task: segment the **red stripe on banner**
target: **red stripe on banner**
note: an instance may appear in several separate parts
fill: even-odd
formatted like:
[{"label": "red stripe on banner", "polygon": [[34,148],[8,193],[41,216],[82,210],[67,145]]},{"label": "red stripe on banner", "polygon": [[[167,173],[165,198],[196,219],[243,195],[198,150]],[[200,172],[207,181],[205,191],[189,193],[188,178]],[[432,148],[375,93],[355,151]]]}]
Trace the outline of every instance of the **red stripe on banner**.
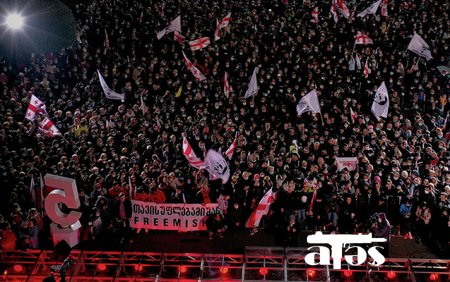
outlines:
[{"label": "red stripe on banner", "polygon": [[46,130],[49,130],[53,125],[53,123],[49,120],[47,120],[46,124],[45,122],[42,128]]}]

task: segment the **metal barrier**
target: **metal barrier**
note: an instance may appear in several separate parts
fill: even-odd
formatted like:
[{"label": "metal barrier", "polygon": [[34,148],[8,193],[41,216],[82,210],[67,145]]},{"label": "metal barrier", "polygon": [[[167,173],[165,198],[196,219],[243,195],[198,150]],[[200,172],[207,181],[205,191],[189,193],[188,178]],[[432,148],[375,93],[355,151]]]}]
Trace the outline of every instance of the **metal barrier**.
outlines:
[{"label": "metal barrier", "polygon": [[[373,267],[367,262],[359,266],[352,266],[343,260],[341,270],[335,270],[327,266],[310,266],[305,263],[304,258],[306,254],[306,248],[247,247],[244,254],[216,254],[182,253],[124,252],[81,251],[73,250],[70,255],[74,261],[74,265],[68,269],[66,280],[75,282],[96,281],[214,281],[343,281],[450,281],[450,260],[426,259],[403,259],[389,258],[381,267]],[[11,251],[2,253],[0,266],[1,270],[0,281],[42,281],[49,277],[52,265],[61,265],[62,261],[56,259],[53,251],[30,250],[26,252],[20,251]],[[53,281],[60,281],[57,272]]]}]

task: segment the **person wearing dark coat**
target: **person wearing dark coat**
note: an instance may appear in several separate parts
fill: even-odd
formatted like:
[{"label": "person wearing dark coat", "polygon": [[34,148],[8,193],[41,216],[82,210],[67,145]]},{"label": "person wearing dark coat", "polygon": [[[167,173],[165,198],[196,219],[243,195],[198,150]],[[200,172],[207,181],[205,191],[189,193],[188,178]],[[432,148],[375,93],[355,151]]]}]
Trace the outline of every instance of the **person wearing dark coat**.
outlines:
[{"label": "person wearing dark coat", "polygon": [[129,238],[131,234],[130,219],[132,215],[132,205],[130,200],[126,198],[125,193],[120,193],[118,199],[114,202],[113,209],[114,214],[120,231],[121,237],[120,243],[122,243],[126,240],[130,240],[130,244],[133,241]]}]

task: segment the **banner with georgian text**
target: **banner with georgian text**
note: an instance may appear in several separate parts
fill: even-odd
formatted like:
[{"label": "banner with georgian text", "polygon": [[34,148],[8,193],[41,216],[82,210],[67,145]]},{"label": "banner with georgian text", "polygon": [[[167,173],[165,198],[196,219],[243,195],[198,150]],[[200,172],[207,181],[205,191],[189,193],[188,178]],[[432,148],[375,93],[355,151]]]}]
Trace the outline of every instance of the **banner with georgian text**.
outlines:
[{"label": "banner with georgian text", "polygon": [[206,230],[206,218],[211,214],[219,212],[217,203],[204,205],[198,204],[159,204],[148,202],[138,201],[132,200],[132,217],[130,220],[131,228],[139,228],[155,230],[166,230],[189,231],[193,231]]}]

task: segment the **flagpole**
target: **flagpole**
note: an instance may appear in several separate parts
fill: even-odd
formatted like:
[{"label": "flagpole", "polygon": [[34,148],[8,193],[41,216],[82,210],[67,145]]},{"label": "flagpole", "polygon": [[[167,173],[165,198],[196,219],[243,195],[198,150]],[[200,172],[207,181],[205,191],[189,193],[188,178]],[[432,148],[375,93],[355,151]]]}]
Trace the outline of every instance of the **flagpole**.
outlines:
[{"label": "flagpole", "polygon": [[324,123],[323,118],[321,113],[319,113],[320,115],[321,120],[322,124],[323,127],[324,125]]}]

